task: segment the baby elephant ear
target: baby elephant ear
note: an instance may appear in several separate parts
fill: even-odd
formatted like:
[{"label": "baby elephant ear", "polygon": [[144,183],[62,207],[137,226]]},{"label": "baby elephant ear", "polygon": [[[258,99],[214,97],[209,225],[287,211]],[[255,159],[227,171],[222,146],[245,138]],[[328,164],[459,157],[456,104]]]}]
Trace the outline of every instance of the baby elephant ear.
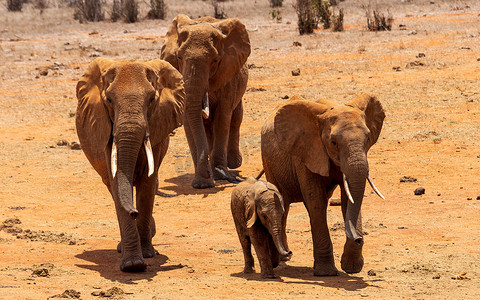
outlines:
[{"label": "baby elephant ear", "polygon": [[247,228],[251,228],[254,224],[256,221],[257,216],[256,211],[256,207],[254,199],[254,194],[251,190],[246,192],[245,207],[245,216],[246,224]]},{"label": "baby elephant ear", "polygon": [[370,141],[368,147],[369,149],[377,141],[383,125],[383,121],[385,117],[385,113],[383,108],[379,100],[374,96],[364,93],[363,93],[348,104],[355,107],[356,107],[365,112],[365,116],[366,124],[370,131]]}]

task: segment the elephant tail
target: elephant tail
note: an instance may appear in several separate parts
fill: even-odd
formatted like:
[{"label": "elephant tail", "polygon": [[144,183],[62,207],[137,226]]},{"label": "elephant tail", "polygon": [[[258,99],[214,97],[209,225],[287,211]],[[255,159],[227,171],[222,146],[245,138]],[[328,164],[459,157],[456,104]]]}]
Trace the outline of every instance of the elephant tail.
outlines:
[{"label": "elephant tail", "polygon": [[256,175],[256,180],[259,180],[263,175],[265,172],[263,168],[257,176]]}]

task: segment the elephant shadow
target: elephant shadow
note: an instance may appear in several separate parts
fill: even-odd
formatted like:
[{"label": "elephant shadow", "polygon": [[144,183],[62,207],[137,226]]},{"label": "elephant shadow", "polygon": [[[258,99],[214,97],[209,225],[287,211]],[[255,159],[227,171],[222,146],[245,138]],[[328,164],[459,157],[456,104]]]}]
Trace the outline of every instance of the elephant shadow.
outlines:
[{"label": "elephant shadow", "polygon": [[[191,186],[191,182],[192,182],[194,178],[194,174],[183,174],[178,176],[169,178],[164,180],[164,182],[171,185],[159,186],[160,194],[165,194],[165,192],[175,192],[174,196],[168,193],[167,197],[171,196],[169,197],[180,195],[204,195],[205,197],[211,194],[215,194],[224,190],[225,188],[234,186],[236,184],[230,182],[226,180],[216,180],[216,184],[214,188],[200,189],[196,189]],[[241,177],[239,174],[239,171],[233,171],[229,171],[236,176]]]},{"label": "elephant shadow", "polygon": [[230,274],[234,277],[243,278],[247,280],[266,281],[275,281],[290,284],[295,284],[318,285],[324,287],[336,288],[343,289],[347,291],[356,291],[364,289],[368,287],[379,287],[366,281],[361,277],[351,275],[340,271],[338,276],[323,276],[325,277],[314,276],[312,268],[308,267],[290,266],[284,263],[282,263],[274,270],[275,272],[276,278],[270,279],[266,279],[261,277],[260,273],[254,273],[246,274],[242,272]]},{"label": "elephant shadow", "polygon": [[137,281],[142,280],[146,280],[151,281],[158,273],[182,268],[185,267],[181,264],[171,265],[165,265],[169,258],[159,253],[152,258],[145,259],[148,265],[146,272],[133,273],[121,272],[118,266],[121,256],[115,249],[100,249],[98,250],[85,251],[82,253],[74,256],[92,264],[76,264],[77,267],[98,272],[101,277],[109,280],[127,284],[133,284]]}]

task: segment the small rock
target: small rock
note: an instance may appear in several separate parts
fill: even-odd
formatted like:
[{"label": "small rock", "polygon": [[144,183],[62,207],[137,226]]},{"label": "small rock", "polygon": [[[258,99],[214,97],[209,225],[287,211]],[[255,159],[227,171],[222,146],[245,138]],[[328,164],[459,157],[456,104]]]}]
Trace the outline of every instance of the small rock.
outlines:
[{"label": "small rock", "polygon": [[63,139],[62,140],[58,140],[56,144],[58,146],[68,146],[69,142]]},{"label": "small rock", "polygon": [[376,272],[372,269],[367,272],[368,276],[376,276]]},{"label": "small rock", "polygon": [[417,179],[413,177],[409,176],[403,176],[400,180],[400,182],[417,182]]},{"label": "small rock", "polygon": [[40,68],[39,71],[39,75],[43,76],[47,76],[48,74],[48,69],[46,68]]},{"label": "small rock", "polygon": [[49,275],[49,273],[48,269],[44,268],[38,268],[34,270],[33,271],[31,275],[33,276],[40,277],[48,277]]},{"label": "small rock", "polygon": [[341,204],[341,199],[337,198],[332,198],[330,201],[330,206],[340,206]]},{"label": "small rock", "polygon": [[467,197],[467,200],[472,200],[472,198],[471,197]]},{"label": "small rock", "polygon": [[456,280],[469,280],[470,278],[465,275],[468,273],[464,272],[459,275],[453,276],[452,275],[451,279]]},{"label": "small rock", "polygon": [[416,57],[416,58],[420,58],[425,57],[425,53],[419,53]]},{"label": "small rock", "polygon": [[289,97],[288,95],[287,95],[284,96],[280,98],[283,99],[285,100],[290,98]]},{"label": "small rock", "polygon": [[400,72],[401,71],[401,67],[397,66],[392,67],[393,70],[397,72]]},{"label": "small rock", "polygon": [[440,274],[437,274],[433,276],[432,279],[440,279]]},{"label": "small rock", "polygon": [[420,195],[425,194],[425,188],[421,187],[420,187],[416,189],[415,188],[414,194],[416,195]]},{"label": "small rock", "polygon": [[48,298],[63,298],[78,299],[81,297],[81,293],[76,291],[72,289],[67,289],[61,294],[56,295],[51,297]]},{"label": "small rock", "polygon": [[300,69],[298,68],[292,71],[291,72],[292,76],[299,76],[300,74]]},{"label": "small rock", "polygon": [[91,32],[90,31],[89,35],[94,35],[98,34],[98,31],[95,30]]},{"label": "small rock", "polygon": [[77,142],[73,141],[70,145],[70,149],[73,150],[81,150],[81,145]]},{"label": "small rock", "polygon": [[294,41],[293,44],[293,46],[297,47],[301,47],[302,45],[300,42],[296,41]]},{"label": "small rock", "polygon": [[476,200],[480,200],[480,196],[478,196],[477,195]]}]

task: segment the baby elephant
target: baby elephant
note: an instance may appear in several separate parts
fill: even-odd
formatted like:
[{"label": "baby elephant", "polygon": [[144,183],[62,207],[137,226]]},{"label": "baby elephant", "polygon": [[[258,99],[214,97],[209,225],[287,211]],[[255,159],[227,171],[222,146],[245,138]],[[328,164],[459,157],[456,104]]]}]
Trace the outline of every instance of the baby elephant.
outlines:
[{"label": "baby elephant", "polygon": [[244,273],[253,273],[254,262],[251,250],[251,244],[253,244],[260,264],[262,277],[267,278],[275,278],[273,268],[277,267],[280,259],[287,260],[291,257],[292,251],[286,251],[282,241],[282,220],[284,212],[283,199],[281,195],[273,184],[258,181],[251,177],[249,177],[232,191],[231,202],[231,209],[237,231],[243,250],[244,258],[245,262]]}]

